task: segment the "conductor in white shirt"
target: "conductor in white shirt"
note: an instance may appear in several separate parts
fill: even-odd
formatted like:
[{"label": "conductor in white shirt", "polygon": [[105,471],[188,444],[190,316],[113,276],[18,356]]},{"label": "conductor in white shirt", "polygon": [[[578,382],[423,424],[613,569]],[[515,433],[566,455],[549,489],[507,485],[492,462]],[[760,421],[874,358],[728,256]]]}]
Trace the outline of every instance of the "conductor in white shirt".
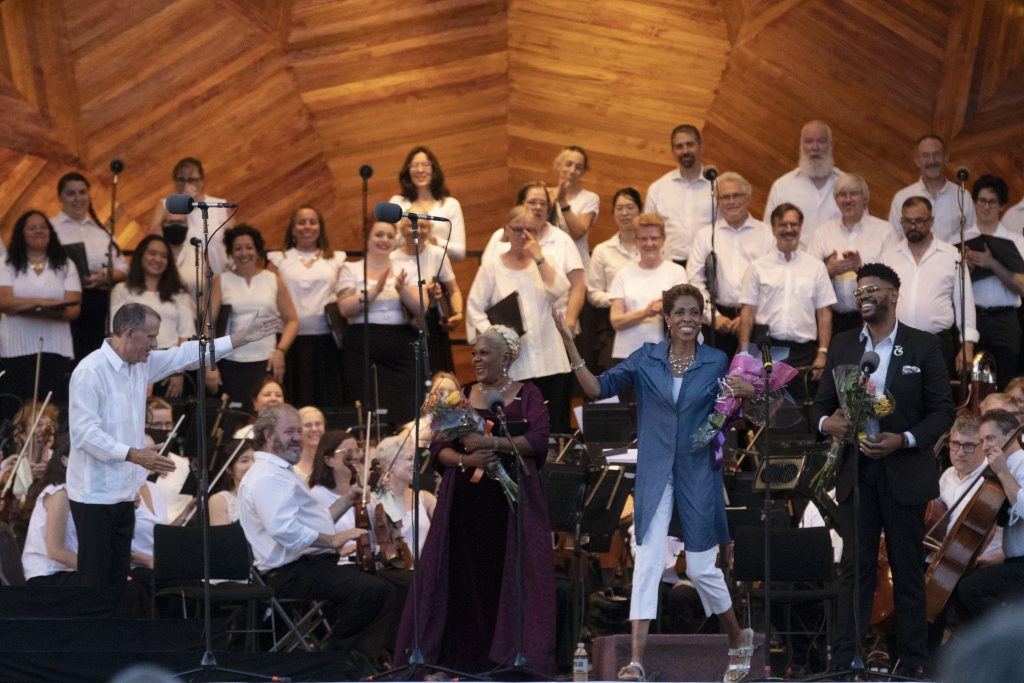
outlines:
[{"label": "conductor in white shirt", "polygon": [[[301,424],[298,412],[290,405],[280,404],[262,410],[252,428],[256,445],[255,461],[241,482],[238,495],[240,522],[252,548],[255,565],[279,597],[329,600],[334,621],[333,636],[341,648],[354,647],[375,663],[384,645],[385,629],[394,599],[391,589],[383,579],[360,571],[352,564],[338,565],[338,548],[368,532],[362,529],[336,530],[332,513],[313,493],[293,468],[302,455]],[[337,508],[337,518],[341,517],[342,508]]]},{"label": "conductor in white shirt", "polygon": [[[146,446],[145,423],[147,385],[199,363],[199,341],[192,341],[170,349],[156,350],[161,316],[144,304],[133,303],[122,306],[112,320],[113,336],[79,363],[70,380],[69,427],[71,445],[67,476],[67,486],[71,510],[79,536],[78,566],[84,586],[106,586],[124,583],[128,574],[135,515],[133,501],[149,472],[167,473],[176,469],[173,461],[159,453],[162,444]],[[214,342],[218,357],[277,331],[280,325],[274,317],[256,318],[243,329]]]}]

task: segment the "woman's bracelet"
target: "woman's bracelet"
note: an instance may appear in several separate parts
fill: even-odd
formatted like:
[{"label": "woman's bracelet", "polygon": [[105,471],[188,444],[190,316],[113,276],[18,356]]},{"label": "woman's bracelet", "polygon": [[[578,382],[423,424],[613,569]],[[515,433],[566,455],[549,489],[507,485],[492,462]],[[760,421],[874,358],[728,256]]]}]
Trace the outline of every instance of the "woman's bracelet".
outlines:
[{"label": "woman's bracelet", "polygon": [[464,462],[464,454],[460,453],[458,455],[458,467],[461,472],[465,472],[466,468]]},{"label": "woman's bracelet", "polygon": [[586,361],[582,359],[577,363],[572,363],[569,368],[574,372],[586,366]]}]

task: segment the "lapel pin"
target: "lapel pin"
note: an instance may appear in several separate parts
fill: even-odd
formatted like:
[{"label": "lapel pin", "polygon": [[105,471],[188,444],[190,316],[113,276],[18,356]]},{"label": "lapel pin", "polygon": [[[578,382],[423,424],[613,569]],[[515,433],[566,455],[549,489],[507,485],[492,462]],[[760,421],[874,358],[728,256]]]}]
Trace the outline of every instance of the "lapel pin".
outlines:
[{"label": "lapel pin", "polygon": [[895,345],[893,351],[893,355],[894,355],[898,357],[902,356],[904,352],[902,346],[900,345]]}]

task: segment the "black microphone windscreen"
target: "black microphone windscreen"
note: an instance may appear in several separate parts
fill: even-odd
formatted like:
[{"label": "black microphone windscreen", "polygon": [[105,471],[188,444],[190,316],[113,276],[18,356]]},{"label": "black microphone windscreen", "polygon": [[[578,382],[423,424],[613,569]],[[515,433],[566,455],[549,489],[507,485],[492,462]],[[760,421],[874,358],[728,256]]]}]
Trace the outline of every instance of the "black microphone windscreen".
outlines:
[{"label": "black microphone windscreen", "polygon": [[485,402],[491,411],[497,413],[501,411],[504,407],[504,400],[501,392],[493,389],[485,392],[484,396]]},{"label": "black microphone windscreen", "polygon": [[374,211],[374,216],[377,221],[392,223],[396,223],[401,220],[403,211],[401,207],[397,204],[386,202],[381,202],[376,204]]},{"label": "black microphone windscreen", "polygon": [[970,173],[968,167],[964,165],[962,165],[957,168],[955,172],[955,176],[959,182],[963,182],[967,181],[970,177]]},{"label": "black microphone windscreen", "polygon": [[867,374],[871,374],[878,370],[880,360],[879,355],[873,351],[866,351],[862,356],[860,363],[861,371]]},{"label": "black microphone windscreen", "polygon": [[368,164],[365,164],[360,167],[359,172],[360,176],[364,179],[368,179],[373,176],[374,171],[372,166]]},{"label": "black microphone windscreen", "polygon": [[719,175],[719,171],[714,165],[709,165],[704,168],[703,173],[703,177],[707,180],[712,182],[717,179]]},{"label": "black microphone windscreen", "polygon": [[172,214],[183,215],[189,214],[194,209],[194,201],[190,195],[186,194],[174,194],[167,197],[165,204],[168,212]]},{"label": "black microphone windscreen", "polygon": [[190,244],[195,247],[199,247],[202,246],[202,241],[200,238],[196,237],[192,237],[190,240]]},{"label": "black microphone windscreen", "polygon": [[110,164],[110,169],[112,173],[116,175],[120,173],[124,170],[125,166],[124,162],[120,159],[113,159]]}]

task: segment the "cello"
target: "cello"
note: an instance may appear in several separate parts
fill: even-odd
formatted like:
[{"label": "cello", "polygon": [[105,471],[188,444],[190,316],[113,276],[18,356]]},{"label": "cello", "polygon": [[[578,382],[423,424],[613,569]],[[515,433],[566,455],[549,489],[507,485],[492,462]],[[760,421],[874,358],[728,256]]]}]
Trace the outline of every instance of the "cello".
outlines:
[{"label": "cello", "polygon": [[[989,539],[1006,496],[1002,486],[990,468],[986,467],[966,489],[964,496],[970,496],[957,520],[940,547],[935,553],[925,575],[928,622],[933,622],[943,610],[958,582],[974,565]],[[1003,445],[1003,450],[1016,443],[1024,429],[1023,425],[1015,430]],[[960,503],[959,499],[950,508],[928,531],[928,536]],[[982,484],[975,489],[979,479]]]}]

